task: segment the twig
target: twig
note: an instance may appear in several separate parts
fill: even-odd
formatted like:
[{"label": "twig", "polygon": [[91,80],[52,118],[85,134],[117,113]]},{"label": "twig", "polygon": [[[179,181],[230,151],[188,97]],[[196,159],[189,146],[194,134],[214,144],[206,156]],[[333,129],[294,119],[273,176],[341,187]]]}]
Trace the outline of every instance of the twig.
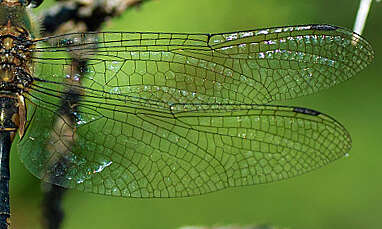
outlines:
[{"label": "twig", "polygon": [[81,32],[94,31],[98,31],[104,23],[113,18],[119,16],[127,10],[139,7],[142,4],[153,0],[86,0],[88,1],[80,0],[73,0],[75,1],[61,2],[57,3],[56,5],[43,13],[42,26],[42,32],[43,36],[54,34],[60,34],[72,31]]}]

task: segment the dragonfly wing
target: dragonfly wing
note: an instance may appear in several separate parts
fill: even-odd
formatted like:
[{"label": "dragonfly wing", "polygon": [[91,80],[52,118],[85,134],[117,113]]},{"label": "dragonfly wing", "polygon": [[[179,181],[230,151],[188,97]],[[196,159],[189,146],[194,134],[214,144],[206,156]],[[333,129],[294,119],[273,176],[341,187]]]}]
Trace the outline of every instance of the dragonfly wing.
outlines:
[{"label": "dragonfly wing", "polygon": [[350,136],[343,126],[331,118],[318,112],[302,108],[265,105],[191,104],[178,104],[150,103],[127,98],[116,97],[84,97],[77,105],[78,112],[72,123],[57,112],[51,97],[43,100],[47,95],[42,91],[35,91],[31,96],[41,98],[30,103],[29,111],[31,123],[25,136],[18,145],[21,159],[25,165],[35,176],[64,187],[73,188],[83,191],[116,196],[148,198],[155,197],[182,197],[202,194],[233,187],[272,182],[302,174],[325,165],[345,155],[351,148]]},{"label": "dragonfly wing", "polygon": [[326,25],[303,25],[271,28],[241,32],[214,34],[150,33],[107,32],[101,33],[75,33],[46,38],[36,42],[47,41],[51,44],[38,48],[35,62],[39,67],[36,72],[39,79],[61,81],[51,76],[61,77],[71,72],[67,70],[46,72],[55,63],[59,65],[70,63],[71,59],[67,55],[68,50],[78,58],[86,59],[88,66],[86,79],[91,87],[107,91],[113,91],[165,102],[194,103],[251,103],[262,104],[277,100],[289,99],[313,93],[340,83],[350,78],[366,67],[373,59],[374,53],[369,43],[357,34],[342,28]]},{"label": "dragonfly wing", "polygon": [[[326,115],[306,109],[289,107],[245,104],[261,104],[272,101],[292,98],[312,93],[339,83],[351,77],[364,68],[373,59],[373,52],[367,41],[352,32],[336,27],[324,25],[307,25],[222,34],[129,33],[74,33],[38,40],[50,42],[34,50],[39,54],[34,57],[35,80],[25,95],[28,103],[28,129],[19,144],[20,157],[26,166],[34,175],[52,183],[85,191],[109,195],[139,197],[176,197],[197,195],[230,187],[270,182],[298,175],[324,165],[345,155],[351,147],[350,136],[340,124]],[[73,66],[73,57],[79,63],[82,67]]]}]

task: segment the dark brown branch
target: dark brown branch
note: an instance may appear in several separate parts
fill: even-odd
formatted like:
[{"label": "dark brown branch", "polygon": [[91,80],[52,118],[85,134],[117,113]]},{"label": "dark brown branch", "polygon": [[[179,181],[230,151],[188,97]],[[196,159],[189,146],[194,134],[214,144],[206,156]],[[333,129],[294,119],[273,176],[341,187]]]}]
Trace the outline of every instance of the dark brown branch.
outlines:
[{"label": "dark brown branch", "polygon": [[58,3],[53,7],[44,12],[42,18],[42,32],[44,36],[64,33],[71,31],[81,32],[92,31],[98,31],[104,23],[113,18],[119,16],[127,10],[136,8],[147,2],[151,1],[153,0],[128,0],[108,1],[106,0],[100,1],[92,0],[87,2],[78,0],[76,1],[67,1]]},{"label": "dark brown branch", "polygon": [[60,228],[60,226],[63,220],[64,216],[64,212],[62,208],[62,200],[64,196],[66,189],[62,187],[46,183],[42,183],[42,187],[44,194],[44,196],[42,202],[42,212],[43,216],[42,220],[43,228],[50,229],[56,229]]}]

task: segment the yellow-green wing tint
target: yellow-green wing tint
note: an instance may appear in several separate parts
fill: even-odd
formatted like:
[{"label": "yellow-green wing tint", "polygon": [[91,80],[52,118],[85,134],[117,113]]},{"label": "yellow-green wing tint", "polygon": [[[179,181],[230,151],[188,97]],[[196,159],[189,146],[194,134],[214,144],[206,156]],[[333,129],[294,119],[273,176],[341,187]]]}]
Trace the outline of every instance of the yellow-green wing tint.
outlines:
[{"label": "yellow-green wing tint", "polygon": [[[74,134],[66,128],[70,123],[61,119],[55,115],[56,106],[40,100],[28,110],[33,113],[32,124],[19,145],[20,156],[28,169],[36,176],[59,185],[84,191],[109,195],[131,197],[181,197],[197,195],[232,187],[272,182],[302,174],[325,165],[343,156],[350,150],[351,144],[350,136],[340,124],[330,117],[309,109],[277,106],[210,104],[199,105],[191,104],[176,104],[170,105],[127,99],[123,103],[119,98],[105,98],[101,103],[99,98],[85,97],[76,105],[79,110],[70,129],[75,129]],[[32,94],[41,98],[46,97],[45,92]]]},{"label": "yellow-green wing tint", "polygon": [[116,32],[67,34],[36,40],[37,49],[34,58],[34,82],[25,93],[28,109],[28,129],[19,144],[20,156],[25,165],[34,175],[52,183],[85,191],[109,195],[139,197],[176,197],[196,195],[232,187],[270,182],[298,175],[317,168],[345,155],[351,148],[350,136],[344,128],[332,118],[318,112],[302,108],[262,105],[270,101],[287,99],[309,94],[345,81],[367,66],[373,60],[373,50],[366,40],[348,30],[328,25],[305,25],[220,34],[140,33]]},{"label": "yellow-green wing tint", "polygon": [[53,81],[62,81],[62,75],[70,74],[66,71],[49,70],[53,64],[68,64],[67,51],[71,51],[76,57],[87,61],[88,67],[85,86],[111,93],[118,93],[166,102],[202,103],[250,103],[262,104],[277,100],[283,100],[313,93],[345,81],[363,69],[372,61],[374,53],[367,41],[358,35],[346,29],[328,25],[305,25],[263,29],[250,31],[216,34],[150,33],[118,32],[66,34],[41,40],[48,41],[51,45],[38,48],[35,60],[37,67],[36,78]]}]

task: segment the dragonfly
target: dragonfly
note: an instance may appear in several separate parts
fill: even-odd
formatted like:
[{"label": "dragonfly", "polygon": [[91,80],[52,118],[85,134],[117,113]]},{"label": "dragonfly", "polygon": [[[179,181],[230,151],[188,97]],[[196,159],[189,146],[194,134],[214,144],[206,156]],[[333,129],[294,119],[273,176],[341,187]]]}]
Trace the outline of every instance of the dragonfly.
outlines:
[{"label": "dragonfly", "polygon": [[43,1],[3,0],[0,4],[0,153],[1,157],[0,200],[0,228],[8,228],[10,215],[9,196],[9,154],[12,142],[19,136],[17,143],[19,157],[29,171],[44,181],[67,188],[106,195],[137,198],[162,198],[195,196],[228,188],[274,182],[306,173],[345,156],[351,148],[351,137],[343,125],[328,115],[307,108],[276,105],[272,103],[311,94],[346,81],[364,69],[372,62],[374,55],[371,45],[359,35],[341,27],[319,24],[288,26],[213,34],[190,33],[120,32],[79,32],[41,37],[31,28],[31,22],[25,7],[38,5]]}]

